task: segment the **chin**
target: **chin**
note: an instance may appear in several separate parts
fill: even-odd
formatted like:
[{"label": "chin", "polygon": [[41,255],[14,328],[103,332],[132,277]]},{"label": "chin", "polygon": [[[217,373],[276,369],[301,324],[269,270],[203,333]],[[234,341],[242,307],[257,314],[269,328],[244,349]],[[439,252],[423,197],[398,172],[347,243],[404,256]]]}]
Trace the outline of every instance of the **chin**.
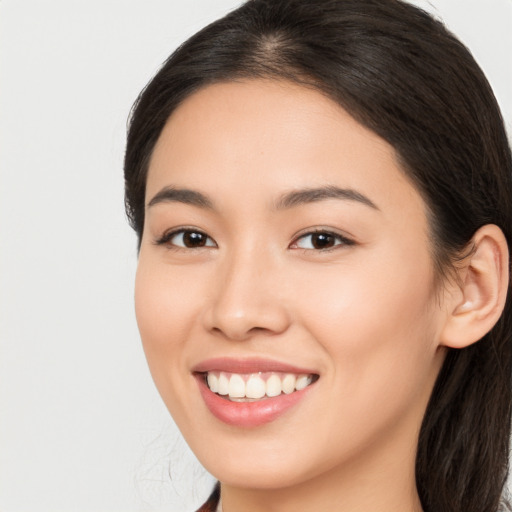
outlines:
[{"label": "chin", "polygon": [[240,488],[266,490],[274,490],[292,487],[301,483],[308,479],[308,475],[290,468],[286,466],[274,466],[270,467],[266,464],[252,464],[250,460],[241,464],[239,460],[234,464],[213,464],[210,468],[206,467],[207,470],[222,483],[232,487]]},{"label": "chin", "polygon": [[249,489],[272,490],[282,489],[299,485],[316,476],[332,469],[332,461],[325,459],[318,459],[318,452],[310,454],[298,447],[304,446],[304,442],[295,442],[291,446],[284,437],[277,438],[270,433],[257,439],[250,438],[251,432],[246,432],[246,438],[239,436],[235,439],[229,437],[222,442],[218,437],[206,445],[196,446],[192,443],[191,447],[201,463],[207,471],[224,484],[232,487]]}]

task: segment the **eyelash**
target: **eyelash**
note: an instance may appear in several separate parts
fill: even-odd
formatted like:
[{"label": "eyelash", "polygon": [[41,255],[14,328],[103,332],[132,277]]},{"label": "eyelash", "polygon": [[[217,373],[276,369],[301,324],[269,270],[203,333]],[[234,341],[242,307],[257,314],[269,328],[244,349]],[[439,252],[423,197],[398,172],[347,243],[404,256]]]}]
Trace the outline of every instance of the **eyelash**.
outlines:
[{"label": "eyelash", "polygon": [[[300,249],[304,251],[327,252],[333,251],[338,249],[344,246],[351,246],[355,245],[355,241],[348,238],[338,233],[325,229],[319,228],[317,229],[310,230],[302,234],[295,238],[290,247],[296,249]],[[333,246],[326,248],[310,248],[298,247],[298,242],[307,238],[315,236],[316,235],[325,235],[334,239],[335,243]]]},{"label": "eyelash", "polygon": [[[326,229],[315,229],[306,232],[296,237],[289,247],[292,249],[299,249],[304,251],[327,252],[333,251],[340,247],[356,245],[354,241],[344,236]],[[204,232],[198,229],[190,228],[179,228],[181,229],[172,230],[163,234],[160,238],[155,241],[155,245],[166,245],[173,250],[185,250],[200,249],[212,247],[217,247],[216,242]],[[309,248],[299,247],[297,242],[316,235],[324,235],[336,241],[333,246],[325,248],[317,248],[313,247]],[[186,236],[186,234],[203,236],[207,239],[205,244],[195,247],[189,247],[172,243],[171,240],[178,235]],[[209,244],[208,241],[214,242]]]},{"label": "eyelash", "polygon": [[[201,249],[205,247],[216,247],[216,243],[214,242],[212,238],[202,231],[198,229],[192,228],[179,228],[165,233],[158,239],[155,242],[156,245],[167,245],[170,249],[177,250],[182,250]],[[209,240],[213,242],[213,244],[194,247],[181,246],[171,243],[171,240],[176,236],[181,234],[185,236],[187,234],[193,234],[200,235],[205,237]]]}]

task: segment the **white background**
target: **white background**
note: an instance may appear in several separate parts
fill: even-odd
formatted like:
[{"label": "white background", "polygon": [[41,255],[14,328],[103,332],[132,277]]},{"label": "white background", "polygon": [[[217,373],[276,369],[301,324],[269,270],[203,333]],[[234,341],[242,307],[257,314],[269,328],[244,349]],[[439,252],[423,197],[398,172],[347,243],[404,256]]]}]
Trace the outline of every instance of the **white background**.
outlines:
[{"label": "white background", "polygon": [[[136,262],[136,243],[124,217],[122,166],[126,119],[134,98],[175,46],[207,23],[237,5],[239,0],[0,0],[0,404],[0,512],[192,511],[207,496],[212,478],[204,474],[179,437],[152,384],[140,344],[133,312],[133,279]],[[439,0],[417,3],[442,16],[450,28],[470,47],[492,83],[512,134],[512,0]]]}]

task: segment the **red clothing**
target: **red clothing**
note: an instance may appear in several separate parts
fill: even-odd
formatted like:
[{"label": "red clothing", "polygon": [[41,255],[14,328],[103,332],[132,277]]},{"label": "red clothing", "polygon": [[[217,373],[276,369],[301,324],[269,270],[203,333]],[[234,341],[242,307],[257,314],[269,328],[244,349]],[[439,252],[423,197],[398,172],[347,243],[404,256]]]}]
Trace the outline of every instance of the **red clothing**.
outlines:
[{"label": "red clothing", "polygon": [[215,512],[217,508],[219,502],[220,496],[220,483],[217,482],[213,490],[213,491],[208,499],[196,512]]}]

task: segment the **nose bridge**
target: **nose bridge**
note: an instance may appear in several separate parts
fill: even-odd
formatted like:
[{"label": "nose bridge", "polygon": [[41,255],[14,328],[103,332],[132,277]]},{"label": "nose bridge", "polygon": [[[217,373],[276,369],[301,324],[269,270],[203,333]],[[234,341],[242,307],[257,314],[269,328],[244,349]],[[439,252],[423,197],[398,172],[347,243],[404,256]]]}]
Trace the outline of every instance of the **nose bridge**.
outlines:
[{"label": "nose bridge", "polygon": [[258,244],[245,244],[226,254],[219,263],[215,289],[209,308],[208,321],[210,329],[221,332],[230,339],[243,340],[257,332],[278,333],[286,329],[289,321],[286,305],[280,299],[280,294],[278,288],[278,270],[279,264],[272,250]]}]

